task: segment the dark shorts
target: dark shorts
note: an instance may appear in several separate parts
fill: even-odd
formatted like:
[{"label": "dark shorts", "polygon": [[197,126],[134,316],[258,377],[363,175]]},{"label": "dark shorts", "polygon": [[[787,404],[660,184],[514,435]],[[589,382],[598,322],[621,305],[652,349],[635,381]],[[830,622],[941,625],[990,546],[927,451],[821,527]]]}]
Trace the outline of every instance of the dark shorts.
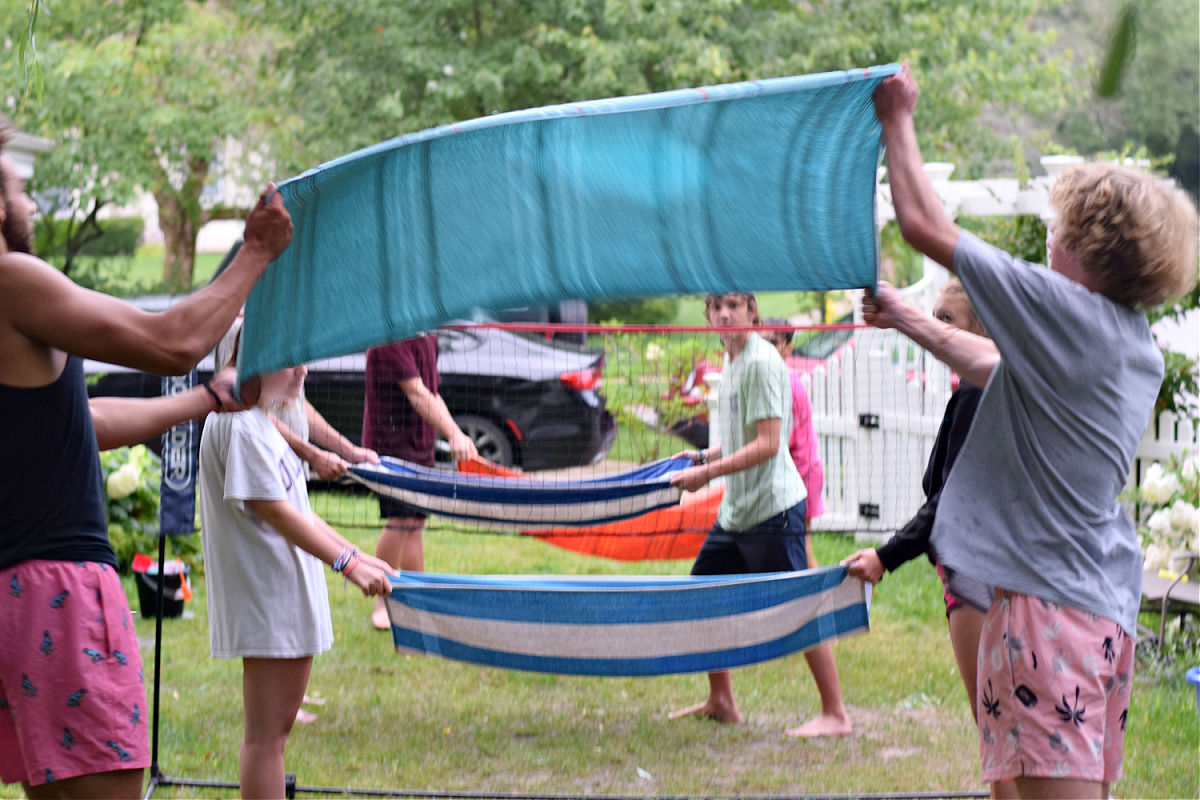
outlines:
[{"label": "dark shorts", "polygon": [[718,575],[797,571],[807,568],[805,545],[806,529],[805,521],[806,503],[802,502],[744,531],[730,532],[715,524],[697,556],[691,571],[691,575]]},{"label": "dark shorts", "polygon": [[379,498],[380,516],[385,519],[394,517],[416,519],[426,519],[429,515],[423,510],[399,500],[381,495]]}]

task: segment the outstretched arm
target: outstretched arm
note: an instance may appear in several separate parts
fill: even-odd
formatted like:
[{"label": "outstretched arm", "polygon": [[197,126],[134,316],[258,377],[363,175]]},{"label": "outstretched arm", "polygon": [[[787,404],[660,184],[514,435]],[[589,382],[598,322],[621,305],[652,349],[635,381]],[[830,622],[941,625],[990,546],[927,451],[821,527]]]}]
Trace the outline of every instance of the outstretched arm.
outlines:
[{"label": "outstretched arm", "polygon": [[457,425],[440,395],[430,392],[420,377],[412,377],[399,381],[399,385],[412,405],[424,420],[431,425],[448,441],[453,459],[459,461],[471,459],[478,456],[474,443]]},{"label": "outstretched arm", "polygon": [[671,479],[671,484],[687,491],[695,491],[717,477],[742,471],[768,460],[775,455],[779,448],[781,422],[780,418],[768,418],[755,421],[756,431],[755,438],[737,450],[727,456],[720,455],[720,451],[715,448],[709,450],[710,456],[717,455],[705,465],[689,467],[679,472]]},{"label": "outstretched arm", "polygon": [[[329,535],[329,526],[319,525],[291,506],[284,500],[248,500],[245,504],[292,544],[309,553],[329,565],[333,565],[346,547],[346,540]],[[376,559],[363,557],[360,553],[343,571],[346,578],[360,588],[365,596],[387,594],[391,589],[388,572],[378,566]]]},{"label": "outstretched arm", "polygon": [[969,382],[981,387],[986,385],[992,371],[1001,358],[992,339],[974,334],[943,322],[905,303],[893,287],[881,281],[875,293],[868,292],[862,303],[864,321],[878,328],[894,328],[931,353]]},{"label": "outstretched arm", "polygon": [[278,191],[267,201],[271,186],[248,216],[244,244],[231,265],[211,283],[165,311],[156,313],[145,312],[117,298],[82,288],[38,258],[16,252],[2,255],[4,269],[0,271],[0,295],[5,298],[3,313],[12,328],[30,340],[71,354],[163,375],[185,374],[210,350],[231,325],[251,289],[266,268],[287,246],[292,236],[292,222]]},{"label": "outstretched arm", "polygon": [[165,431],[178,423],[202,416],[212,411],[235,411],[243,409],[233,391],[236,372],[231,367],[215,375],[207,386],[198,385],[185,392],[167,396],[146,398],[97,397],[88,400],[99,449],[104,450],[136,444]]},{"label": "outstretched arm", "polygon": [[312,442],[335,454],[350,464],[365,462],[379,464],[379,456],[374,450],[356,445],[336,430],[311,403],[306,400],[306,414],[309,425],[309,437]]},{"label": "outstretched arm", "polygon": [[886,144],[888,179],[897,222],[906,241],[917,250],[953,271],[953,254],[960,230],[946,213],[925,172],[913,121],[918,88],[906,61],[900,72],[883,80],[874,92],[874,104]]}]

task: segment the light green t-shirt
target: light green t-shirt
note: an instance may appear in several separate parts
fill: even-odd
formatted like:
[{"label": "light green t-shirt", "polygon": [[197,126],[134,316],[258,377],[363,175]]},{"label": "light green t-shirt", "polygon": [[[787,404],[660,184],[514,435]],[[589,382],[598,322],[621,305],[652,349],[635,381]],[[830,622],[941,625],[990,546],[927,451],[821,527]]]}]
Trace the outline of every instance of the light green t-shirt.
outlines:
[{"label": "light green t-shirt", "polygon": [[743,350],[731,361],[726,354],[718,395],[719,429],[723,457],[730,455],[755,438],[757,420],[780,418],[778,450],[772,458],[750,468],[725,476],[725,490],[718,514],[718,525],[730,532],[746,530],[800,503],[806,496],[804,485],[790,457],[787,440],[791,429],[791,386],[786,367],[777,350],[755,333],[751,333]]}]

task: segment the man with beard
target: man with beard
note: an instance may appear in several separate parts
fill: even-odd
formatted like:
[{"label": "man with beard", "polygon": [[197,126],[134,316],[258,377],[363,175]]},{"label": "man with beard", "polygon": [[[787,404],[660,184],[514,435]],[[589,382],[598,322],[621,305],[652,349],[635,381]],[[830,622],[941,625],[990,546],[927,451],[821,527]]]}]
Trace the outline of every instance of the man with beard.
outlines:
[{"label": "man with beard", "polygon": [[[228,329],[257,279],[290,242],[293,226],[280,196],[270,186],[247,219],[244,245],[234,264],[212,283],[162,313],[146,313],[120,300],[79,287],[57,270],[31,254],[33,205],[11,160],[0,155],[0,410],[7,423],[0,432],[0,457],[5,465],[0,493],[0,693],[0,759],[0,781],[22,783],[29,797],[134,797],[141,794],[144,768],[149,762],[143,677],[136,634],[108,538],[98,447],[140,441],[181,416],[202,411],[186,406],[198,395],[209,395],[208,410],[240,407],[228,378],[201,388],[183,400],[141,401],[149,413],[120,413],[139,406],[110,404],[92,420],[82,372],[82,359],[91,358],[165,376],[190,371]],[[0,152],[10,142],[14,128],[0,118]]]}]

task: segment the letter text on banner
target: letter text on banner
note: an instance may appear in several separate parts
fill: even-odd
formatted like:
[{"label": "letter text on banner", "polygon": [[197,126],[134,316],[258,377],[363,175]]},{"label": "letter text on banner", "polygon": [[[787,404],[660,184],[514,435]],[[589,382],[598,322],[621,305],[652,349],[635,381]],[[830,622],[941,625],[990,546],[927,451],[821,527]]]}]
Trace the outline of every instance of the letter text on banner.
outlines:
[{"label": "letter text on banner", "polygon": [[[160,488],[161,499],[160,510],[160,531],[162,535],[191,535],[195,529],[195,511],[196,443],[198,432],[198,424],[194,419],[173,427],[162,435],[162,474]],[[162,379],[162,396],[183,393],[194,387],[197,377],[195,369],[185,376],[166,377]]]}]

